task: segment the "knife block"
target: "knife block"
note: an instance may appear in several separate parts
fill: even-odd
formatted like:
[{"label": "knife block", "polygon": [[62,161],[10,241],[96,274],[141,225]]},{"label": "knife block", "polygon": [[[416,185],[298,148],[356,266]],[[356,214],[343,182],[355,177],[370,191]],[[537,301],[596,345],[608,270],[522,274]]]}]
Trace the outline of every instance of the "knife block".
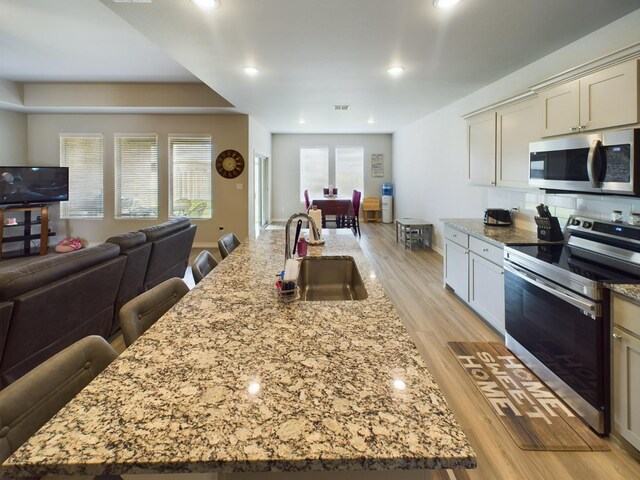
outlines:
[{"label": "knife block", "polygon": [[537,236],[539,240],[554,242],[565,240],[557,217],[551,217],[545,218],[536,216],[534,219],[537,225]]}]

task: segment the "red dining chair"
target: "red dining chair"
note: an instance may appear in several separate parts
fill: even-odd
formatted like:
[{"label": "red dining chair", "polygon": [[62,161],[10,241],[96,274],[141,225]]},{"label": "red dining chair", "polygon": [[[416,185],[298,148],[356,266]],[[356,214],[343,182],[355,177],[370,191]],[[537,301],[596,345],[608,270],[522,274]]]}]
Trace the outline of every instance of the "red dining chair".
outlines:
[{"label": "red dining chair", "polygon": [[309,194],[308,190],[304,190],[305,207],[305,211],[308,211],[310,207],[310,203]]}]

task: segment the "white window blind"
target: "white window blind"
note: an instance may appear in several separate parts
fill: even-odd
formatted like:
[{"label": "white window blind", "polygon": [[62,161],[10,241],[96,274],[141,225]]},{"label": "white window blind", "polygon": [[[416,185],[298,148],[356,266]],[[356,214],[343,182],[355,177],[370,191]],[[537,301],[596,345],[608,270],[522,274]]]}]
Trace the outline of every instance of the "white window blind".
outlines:
[{"label": "white window blind", "polygon": [[322,198],[323,188],[327,187],[329,183],[329,150],[325,147],[305,147],[300,149],[300,200],[304,202],[304,190],[308,190],[310,198]]},{"label": "white window blind", "polygon": [[361,147],[340,147],[335,149],[335,156],[336,186],[341,196],[348,197],[352,195],[353,190],[363,191],[364,179],[364,149]]},{"label": "white window blind", "polygon": [[61,202],[60,213],[62,218],[66,219],[75,218],[103,218],[104,214],[103,197],[103,135],[88,135],[64,134],[60,136],[60,165],[69,168],[69,201]]},{"label": "white window blind", "polygon": [[171,216],[188,216],[192,218],[212,218],[212,141],[211,136],[184,135],[169,135],[169,157],[171,193],[169,197],[169,211]]},{"label": "white window blind", "polygon": [[158,141],[156,135],[144,135],[137,136],[114,135],[115,170],[115,218],[158,218]]}]

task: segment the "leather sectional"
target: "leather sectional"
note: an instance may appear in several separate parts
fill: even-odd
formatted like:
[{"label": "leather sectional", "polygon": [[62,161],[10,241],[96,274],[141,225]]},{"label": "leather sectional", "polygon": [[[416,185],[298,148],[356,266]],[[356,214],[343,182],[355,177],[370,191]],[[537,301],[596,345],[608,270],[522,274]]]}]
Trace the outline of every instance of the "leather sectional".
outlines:
[{"label": "leather sectional", "polygon": [[184,276],[196,230],[188,218],[177,218],[153,227],[112,237],[103,244],[64,254],[51,254],[41,257],[32,257],[23,262],[0,262],[0,389],[11,383],[42,362],[86,335],[99,335],[107,339],[119,330],[118,313],[122,305],[139,294],[169,278]]}]

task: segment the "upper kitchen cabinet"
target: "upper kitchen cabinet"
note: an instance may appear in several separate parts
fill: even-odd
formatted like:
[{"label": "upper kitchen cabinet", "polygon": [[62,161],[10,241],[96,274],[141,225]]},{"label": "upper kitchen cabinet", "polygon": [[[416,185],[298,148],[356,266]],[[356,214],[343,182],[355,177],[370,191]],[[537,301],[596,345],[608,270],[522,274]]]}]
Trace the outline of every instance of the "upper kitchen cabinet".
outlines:
[{"label": "upper kitchen cabinet", "polygon": [[542,109],[543,125],[542,136],[553,136],[591,130],[603,129],[638,123],[640,118],[639,114],[638,81],[638,60],[634,59],[595,72],[573,81],[558,85],[541,92],[539,96]]},{"label": "upper kitchen cabinet", "polygon": [[476,115],[467,119],[468,153],[468,179],[470,184],[487,186],[496,185],[496,115],[495,111],[491,111]]},{"label": "upper kitchen cabinet", "polygon": [[497,158],[496,162],[497,178],[497,185],[505,187],[528,188],[529,164],[529,143],[538,140],[541,136],[539,124],[538,105],[537,99],[533,98],[502,108],[497,111]]}]

